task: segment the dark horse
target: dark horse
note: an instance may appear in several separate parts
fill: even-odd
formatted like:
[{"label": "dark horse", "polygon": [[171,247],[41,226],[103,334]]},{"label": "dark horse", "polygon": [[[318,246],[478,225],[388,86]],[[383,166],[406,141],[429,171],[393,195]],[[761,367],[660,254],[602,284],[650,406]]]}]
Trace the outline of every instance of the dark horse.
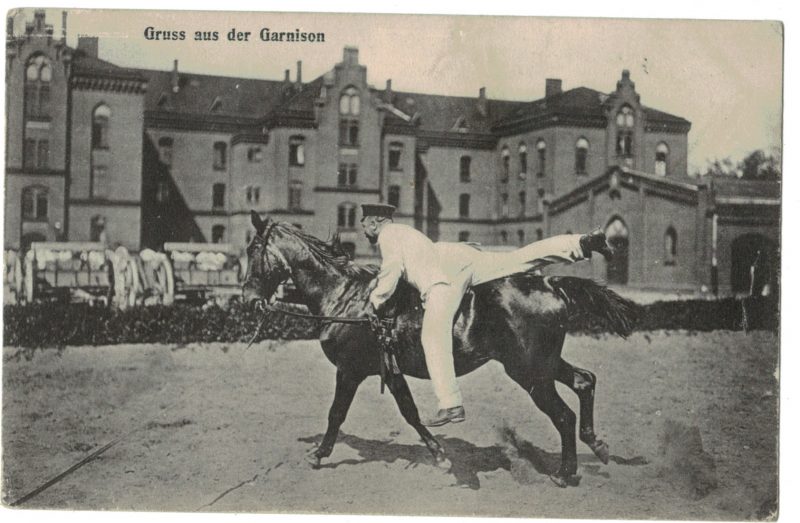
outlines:
[{"label": "dark horse", "polygon": [[[610,331],[625,337],[631,332],[636,306],[611,291],[589,280],[571,277],[545,277],[524,273],[476,286],[466,296],[454,327],[454,355],[457,376],[469,373],[490,360],[499,360],[508,375],[528,393],[535,403],[551,420],[560,434],[562,445],[560,469],[550,477],[560,486],[577,485],[576,416],[557,393],[555,381],[566,384],[578,395],[580,402],[580,437],[605,464],[609,458],[608,446],[594,434],[593,419],[595,376],[591,372],[574,367],[560,358],[566,330],[564,325],[573,313],[589,313],[601,320]],[[349,317],[364,316],[371,282],[377,273],[377,267],[357,265],[351,262],[336,239],[324,242],[286,223],[261,218],[253,211],[250,216],[257,233],[248,247],[249,267],[243,290],[245,301],[252,303],[270,299],[280,284],[290,277],[311,313],[318,315]],[[329,456],[357,389],[366,377],[379,374],[379,354],[375,335],[367,324],[331,324],[324,325],[320,339],[324,353],[337,369],[335,395],[328,417],[328,427],[320,446],[307,457],[313,466],[318,467],[321,459]],[[402,373],[429,380],[420,339],[422,311],[419,295],[411,286],[401,282],[389,305],[396,320],[398,336],[397,360]],[[405,420],[418,432],[438,464],[447,464],[443,448],[420,421],[417,409],[404,377],[399,376],[387,382]]]}]

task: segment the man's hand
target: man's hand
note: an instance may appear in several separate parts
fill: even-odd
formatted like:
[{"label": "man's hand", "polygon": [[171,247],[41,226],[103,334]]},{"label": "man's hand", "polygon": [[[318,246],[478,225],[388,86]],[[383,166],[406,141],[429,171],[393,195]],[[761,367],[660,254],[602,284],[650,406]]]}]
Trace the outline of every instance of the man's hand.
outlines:
[{"label": "man's hand", "polygon": [[373,306],[372,304],[369,304],[366,311],[364,315],[369,321],[371,327],[374,331],[380,327],[380,318],[377,310]]}]

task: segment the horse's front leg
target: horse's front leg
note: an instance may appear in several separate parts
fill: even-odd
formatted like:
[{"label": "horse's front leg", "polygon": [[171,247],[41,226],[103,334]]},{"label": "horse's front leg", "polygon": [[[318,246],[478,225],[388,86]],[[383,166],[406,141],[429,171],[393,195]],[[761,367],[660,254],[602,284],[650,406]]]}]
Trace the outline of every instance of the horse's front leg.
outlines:
[{"label": "horse's front leg", "polygon": [[359,385],[364,381],[365,376],[352,374],[337,369],[335,396],[329,411],[327,429],[320,446],[307,455],[306,460],[313,468],[318,468],[322,459],[331,455],[340,428],[343,423]]},{"label": "horse's front leg", "polygon": [[441,445],[425,426],[421,422],[417,408],[410,390],[404,377],[401,373],[397,375],[393,375],[387,380],[390,389],[404,418],[418,433],[424,442],[434,458],[437,466],[449,469],[451,465],[445,455],[444,450]]}]

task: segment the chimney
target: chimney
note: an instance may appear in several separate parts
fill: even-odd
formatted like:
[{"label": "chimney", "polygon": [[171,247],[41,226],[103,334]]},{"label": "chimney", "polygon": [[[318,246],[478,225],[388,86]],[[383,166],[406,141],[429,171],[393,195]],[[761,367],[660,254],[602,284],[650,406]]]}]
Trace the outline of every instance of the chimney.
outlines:
[{"label": "chimney", "polygon": [[346,65],[358,65],[358,48],[350,46],[344,47],[343,63]]},{"label": "chimney", "polygon": [[45,12],[43,9],[39,9],[34,12],[34,28],[37,33],[43,33],[45,28]]},{"label": "chimney", "polygon": [[178,93],[179,89],[178,59],[174,59],[173,68],[171,76],[171,85],[173,93]]},{"label": "chimney", "polygon": [[546,79],[546,88],[545,97],[548,98],[552,96],[560,94],[562,91],[562,79]]},{"label": "chimney", "polygon": [[296,84],[298,88],[302,87],[302,61],[298,60],[297,63]]},{"label": "chimney", "polygon": [[99,41],[98,37],[93,37],[83,36],[78,38],[78,43],[77,48],[82,51],[88,56],[98,59]]},{"label": "chimney", "polygon": [[67,33],[67,11],[62,11],[62,39],[66,41]]},{"label": "chimney", "polygon": [[285,84],[289,84],[291,82],[290,77],[290,69],[285,69],[285,73],[284,82]]},{"label": "chimney", "polygon": [[482,86],[479,90],[479,95],[477,105],[477,109],[479,113],[484,117],[488,115],[488,105],[486,97],[486,88]]},{"label": "chimney", "polygon": [[393,100],[392,81],[391,79],[387,79],[386,84],[384,97],[384,101],[391,104]]}]

